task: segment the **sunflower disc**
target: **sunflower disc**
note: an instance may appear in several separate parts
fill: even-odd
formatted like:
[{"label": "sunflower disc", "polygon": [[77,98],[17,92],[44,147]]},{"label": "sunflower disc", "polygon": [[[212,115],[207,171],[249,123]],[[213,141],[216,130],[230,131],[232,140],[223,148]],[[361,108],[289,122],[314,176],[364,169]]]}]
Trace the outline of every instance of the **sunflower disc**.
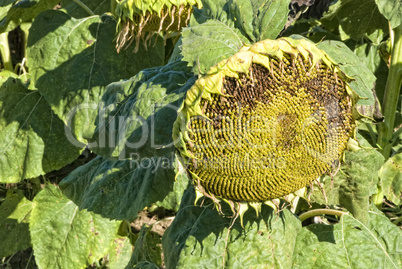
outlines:
[{"label": "sunflower disc", "polygon": [[354,120],[352,116],[352,109],[354,102],[352,91],[348,84],[349,79],[326,54],[309,41],[283,38],[278,40],[266,40],[240,50],[237,54],[213,67],[208,74],[200,78],[188,92],[175,124],[173,137],[190,176],[205,195],[215,196],[234,201],[260,202],[284,196],[305,186],[321,175],[335,169],[354,129]]}]

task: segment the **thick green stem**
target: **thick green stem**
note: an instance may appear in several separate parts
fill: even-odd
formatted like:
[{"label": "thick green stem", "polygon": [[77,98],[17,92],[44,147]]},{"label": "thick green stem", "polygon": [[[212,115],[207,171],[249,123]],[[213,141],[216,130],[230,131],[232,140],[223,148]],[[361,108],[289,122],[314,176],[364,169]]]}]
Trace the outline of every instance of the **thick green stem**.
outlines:
[{"label": "thick green stem", "polygon": [[329,215],[342,216],[349,213],[341,211],[340,210],[328,209],[314,209],[316,210],[311,210],[300,215],[299,218],[302,222],[303,221],[312,217],[316,216],[325,215]]},{"label": "thick green stem", "polygon": [[87,13],[88,13],[92,16],[96,14],[87,6],[79,0],[73,0],[73,1],[87,11]]},{"label": "thick green stem", "polygon": [[385,93],[382,107],[383,109],[384,122],[379,125],[379,129],[378,142],[382,149],[382,153],[387,160],[391,153],[391,146],[392,148],[391,139],[392,139],[395,121],[395,118],[399,95],[402,84],[402,25],[401,25],[394,29],[393,28],[393,33],[394,41],[392,45],[391,62],[385,90]]},{"label": "thick green stem", "polygon": [[8,33],[6,32],[1,34],[0,35],[0,53],[3,66],[3,67],[5,70],[14,71],[14,70],[11,57],[8,41]]}]

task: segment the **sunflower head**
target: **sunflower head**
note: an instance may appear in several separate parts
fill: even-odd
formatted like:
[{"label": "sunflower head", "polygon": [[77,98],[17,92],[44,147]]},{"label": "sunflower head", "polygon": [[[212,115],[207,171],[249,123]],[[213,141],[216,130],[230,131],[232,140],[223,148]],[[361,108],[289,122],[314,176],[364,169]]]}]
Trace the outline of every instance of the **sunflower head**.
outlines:
[{"label": "sunflower head", "polygon": [[202,7],[201,0],[164,0],[160,1],[152,0],[122,0],[117,3],[115,12],[118,19],[118,29],[119,33],[117,39],[117,44],[116,46],[118,51],[124,47],[128,47],[135,41],[135,45],[134,52],[138,51],[140,40],[142,40],[144,45],[147,46],[147,44],[155,34],[164,33],[167,35],[172,32],[179,31],[188,24],[191,15],[193,10],[193,6]]},{"label": "sunflower head", "polygon": [[348,140],[354,133],[354,105],[358,98],[347,84],[350,80],[330,57],[309,41],[302,39],[281,38],[277,40],[264,40],[253,45],[243,47],[238,53],[214,66],[206,75],[198,79],[189,90],[174,126],[173,137],[185,167],[200,193],[216,200],[222,199],[233,204],[249,204],[253,205],[290,194],[305,186],[324,173],[329,173],[338,167],[340,157],[347,146]]}]

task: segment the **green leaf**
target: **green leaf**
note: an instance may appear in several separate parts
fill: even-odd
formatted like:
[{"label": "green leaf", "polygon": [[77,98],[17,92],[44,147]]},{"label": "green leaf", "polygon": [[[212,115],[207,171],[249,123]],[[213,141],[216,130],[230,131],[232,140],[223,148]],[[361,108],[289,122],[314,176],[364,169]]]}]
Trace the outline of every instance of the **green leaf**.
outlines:
[{"label": "green leaf", "polygon": [[382,189],[387,199],[391,201],[398,206],[402,204],[402,153],[398,153],[391,157],[387,161],[383,166],[380,171],[380,177],[382,185]]},{"label": "green leaf", "polygon": [[203,8],[195,10],[190,23],[191,27],[183,29],[182,50],[183,60],[188,62],[194,73],[202,74],[207,72],[212,66],[236,53],[243,45],[259,41],[265,39],[275,39],[283,29],[287,19],[289,0],[283,1],[265,1],[261,0],[255,1],[245,0],[223,1],[208,1],[203,1]]},{"label": "green leaf", "polygon": [[353,269],[370,268],[401,268],[402,248],[402,242],[401,233],[398,227],[392,224],[382,213],[376,210],[369,212],[369,220],[367,226],[349,215],[343,215],[337,225],[331,225],[315,224],[304,227],[297,237],[292,268],[297,269],[304,268],[308,269],[319,268],[349,268]]},{"label": "green leaf", "polygon": [[386,19],[384,17],[379,11],[377,6],[374,0],[362,0],[358,1],[340,1],[345,3],[337,13],[336,15],[339,21],[341,28],[346,34],[352,38],[357,40],[363,38],[365,34],[369,34],[373,33],[376,29],[381,29],[385,32],[388,28],[388,24]]},{"label": "green leaf", "polygon": [[[231,228],[233,218],[225,217],[209,207],[194,206],[194,189],[190,188],[183,199],[181,208],[171,225],[165,232],[162,241],[166,268],[189,268],[196,265],[200,268],[291,268],[291,262],[296,236],[301,228],[301,222],[286,209],[279,213],[274,213],[272,209],[267,206],[263,205],[261,214],[258,218],[252,208],[244,214],[244,228],[242,228],[238,219]],[[193,198],[186,202],[190,192]]]},{"label": "green leaf", "polygon": [[84,268],[88,265],[98,260],[107,254],[111,242],[115,239],[120,223],[106,219],[85,210],[81,210],[71,201],[64,196],[59,189],[51,185],[49,185],[34,198],[30,222],[30,228],[33,247],[36,262],[40,268]]},{"label": "green leaf", "polygon": [[35,90],[29,90],[27,85],[13,73],[9,72],[0,72],[0,79],[0,182],[12,183],[16,183],[26,178],[32,178],[60,168],[70,163],[78,157],[82,149],[71,144],[65,136],[65,125],[52,111],[49,105],[40,93]]},{"label": "green leaf", "polygon": [[290,0],[279,1],[271,0],[236,0],[230,1],[218,0],[204,0],[202,10],[196,9],[190,25],[193,26],[204,23],[208,20],[217,20],[222,22],[228,26],[237,28],[243,36],[247,38],[246,42],[254,43],[266,39],[275,39],[283,29],[287,21],[289,11],[288,7]]},{"label": "green leaf", "polygon": [[173,124],[177,117],[177,111],[181,105],[187,91],[194,83],[196,78],[188,69],[185,62],[174,62],[168,65],[144,70],[129,80],[113,83],[107,86],[102,99],[102,106],[96,122],[96,128],[94,136],[90,141],[89,148],[98,154],[116,158],[133,158],[137,159],[167,156],[173,155],[175,151],[172,135]]},{"label": "green leaf", "polygon": [[388,74],[388,68],[384,60],[380,57],[379,51],[381,48],[381,43],[384,33],[380,30],[376,30],[372,35],[367,37],[371,39],[369,40],[365,39],[365,42],[358,41],[354,41],[350,40],[347,45],[352,48],[355,53],[366,67],[376,76],[375,87],[376,92],[381,104],[383,97],[387,78]]},{"label": "green leaf", "polygon": [[[101,15],[107,12],[111,12],[111,0],[79,0],[83,3],[97,15]],[[79,5],[73,0],[65,0],[63,1],[62,2],[62,7],[65,11],[67,13],[73,17],[78,18],[82,18],[87,17],[89,16],[88,12]]]},{"label": "green leaf", "polygon": [[150,47],[147,52],[142,46],[138,54],[134,54],[130,49],[118,54],[115,48],[115,41],[116,21],[110,16],[94,16],[81,19],[76,19],[60,11],[45,11],[38,16],[30,28],[27,53],[28,57],[27,63],[36,87],[49,103],[55,112],[73,132],[69,136],[72,143],[79,145],[85,144],[88,138],[92,138],[95,127],[94,123],[97,115],[98,104],[101,100],[106,85],[119,79],[131,77],[144,68],[163,64],[164,58],[163,40],[159,39],[155,47]]},{"label": "green leaf", "polygon": [[131,243],[129,238],[127,237],[118,237],[113,240],[113,241],[109,250],[108,263],[108,268],[113,269],[119,269],[126,268],[131,258],[134,246]]},{"label": "green leaf", "polygon": [[244,37],[242,37],[239,30],[231,27],[220,21],[214,20],[209,20],[204,23],[195,26],[184,28],[182,32],[182,48],[183,61],[187,61],[188,65],[192,67],[192,71],[196,74],[198,73],[202,74],[207,72],[212,66],[236,53],[244,45],[245,41]]},{"label": "green leaf", "polygon": [[[310,202],[314,203],[332,205],[340,204],[350,211],[356,219],[366,223],[368,217],[369,201],[370,195],[377,193],[378,171],[385,160],[382,155],[375,149],[362,149],[355,152],[345,152],[345,163],[341,165],[341,170],[336,174],[333,180],[328,176],[321,178],[322,188],[315,187],[314,191],[310,197]],[[324,194],[321,189],[322,189],[326,192]]]},{"label": "green leaf", "polygon": [[139,236],[136,241],[133,254],[127,268],[136,268],[141,269],[145,268],[156,269],[160,268],[162,263],[161,254],[161,240],[160,236],[156,233],[151,231],[151,226],[144,224],[141,229]]},{"label": "green leaf", "polygon": [[402,1],[400,0],[375,0],[379,10],[384,17],[389,21],[392,28],[395,28],[399,26],[402,22]]},{"label": "green leaf", "polygon": [[0,5],[0,23],[6,17],[9,10],[13,5],[14,3],[18,1],[19,0],[3,0],[1,4]]},{"label": "green leaf", "polygon": [[84,208],[111,219],[124,219],[132,221],[136,218],[137,213],[153,203],[163,200],[173,189],[175,173],[174,166],[177,161],[174,157],[170,158],[166,157],[123,160],[116,161],[107,159],[98,157],[85,165],[78,168],[72,172],[60,183],[60,187],[65,195],[77,204],[80,208]]},{"label": "green leaf", "polygon": [[6,257],[11,255],[18,251],[27,249],[31,246],[29,230],[29,220],[32,207],[32,202],[25,198],[22,190],[10,189],[7,193],[5,200],[0,204],[0,241],[3,247],[0,248],[0,258]]},{"label": "green leaf", "polygon": [[[183,169],[179,168],[175,178],[175,183],[173,186],[173,191],[168,194],[163,200],[164,201],[157,201],[156,204],[159,207],[163,207],[163,208],[177,212],[179,209],[181,200],[183,196],[184,191],[188,188],[191,183],[189,182],[191,181],[188,177],[186,173]],[[178,163],[179,167],[182,164]]]},{"label": "green leaf", "polygon": [[290,0],[279,1],[271,0],[262,0],[252,1],[236,0],[233,1],[235,13],[235,27],[240,29],[245,36],[247,36],[250,41],[255,42],[267,39],[275,39],[284,28],[288,18]]},{"label": "green leaf", "polygon": [[[57,5],[61,1],[57,0],[22,0],[12,6],[7,12],[7,17],[2,17],[1,13],[0,14],[0,33],[7,32],[12,30],[22,23],[31,21],[34,18],[40,13],[45,10],[51,9]],[[13,3],[18,1],[14,1],[6,0],[5,4]],[[1,8],[3,4],[0,4],[0,12],[5,11]]]},{"label": "green leaf", "polygon": [[341,42],[337,41],[328,41],[323,41],[316,46],[321,49],[327,53],[334,61],[340,64],[339,68],[350,77],[354,79],[353,81],[349,83],[353,91],[362,98],[358,102],[359,105],[374,105],[374,98],[372,90],[373,89],[376,78],[373,74],[362,62],[346,45]]}]

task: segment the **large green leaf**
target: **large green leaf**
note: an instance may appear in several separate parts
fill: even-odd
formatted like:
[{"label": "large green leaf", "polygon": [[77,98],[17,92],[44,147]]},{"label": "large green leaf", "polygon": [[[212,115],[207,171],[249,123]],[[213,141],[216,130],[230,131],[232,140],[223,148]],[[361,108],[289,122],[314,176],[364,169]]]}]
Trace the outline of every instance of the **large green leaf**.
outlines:
[{"label": "large green leaf", "polygon": [[334,205],[339,204],[347,208],[355,217],[361,221],[366,222],[368,217],[369,201],[370,196],[376,193],[378,180],[378,171],[385,160],[382,155],[375,149],[362,149],[355,152],[345,152],[345,162],[342,164],[341,169],[335,176],[333,180],[328,176],[321,178],[322,189],[326,192],[322,192],[321,188],[315,187],[313,193],[310,197],[310,201],[313,203]]},{"label": "large green leaf", "polygon": [[239,30],[231,27],[220,21],[216,20],[209,20],[204,23],[183,29],[182,36],[182,48],[183,61],[187,61],[192,68],[193,72],[202,74],[207,72],[211,67],[222,60],[227,58],[239,51],[239,50],[244,44],[245,39],[241,35]]},{"label": "large green leaf", "polygon": [[119,79],[131,77],[144,68],[163,64],[164,58],[163,40],[159,39],[155,47],[150,47],[147,52],[142,46],[136,55],[130,49],[117,54],[115,47],[115,40],[116,22],[110,16],[93,16],[81,19],[76,19],[60,11],[46,11],[37,16],[30,29],[27,52],[28,58],[28,65],[35,85],[51,106],[57,115],[71,128],[72,134],[68,135],[72,143],[82,145],[78,141],[85,144],[87,138],[92,138],[95,127],[95,119],[97,115],[98,104],[101,100],[104,89],[108,84]]},{"label": "large green leaf", "polygon": [[234,0],[230,1],[222,0],[203,0],[203,9],[196,9],[190,24],[193,26],[204,23],[208,20],[217,20],[222,22],[229,26],[239,29],[242,35],[248,39],[248,42],[254,43],[266,39],[275,39],[282,30],[283,30],[287,20],[289,11],[288,6],[291,1],[289,0],[278,1],[272,0]]},{"label": "large green leaf", "polygon": [[356,55],[346,45],[341,42],[337,41],[324,41],[316,45],[321,49],[327,53],[334,61],[340,64],[340,69],[350,77],[354,79],[353,81],[349,83],[351,87],[362,99],[357,103],[360,105],[374,105],[374,98],[372,90],[373,89],[376,78],[373,74]]},{"label": "large green leaf", "polygon": [[[88,7],[93,13],[97,15],[101,15],[107,12],[111,12],[111,1],[109,0],[79,0]],[[70,15],[76,18],[82,18],[87,17],[90,15],[89,14],[84,8],[79,5],[73,0],[63,0],[62,3],[62,8]]]},{"label": "large green leaf", "polygon": [[0,182],[13,183],[19,182],[26,178],[32,178],[60,168],[70,163],[78,157],[82,149],[71,144],[67,139],[65,135],[65,125],[52,111],[49,105],[40,93],[35,90],[29,90],[27,85],[13,73],[9,72],[0,72]]},{"label": "large green leaf", "polygon": [[339,21],[342,31],[346,34],[352,38],[357,40],[363,38],[365,34],[372,34],[375,30],[380,29],[387,31],[388,25],[387,21],[384,17],[379,11],[377,6],[374,0],[363,0],[357,1],[343,0],[341,1],[342,7],[338,11],[336,15]]},{"label": "large green leaf", "polygon": [[402,205],[402,153],[398,153],[388,159],[381,169],[380,173],[380,177],[384,194],[388,200],[392,201],[395,205]]},{"label": "large green leaf", "polygon": [[90,141],[89,147],[96,153],[106,156],[137,159],[173,155],[175,151],[172,136],[173,124],[177,116],[177,110],[181,105],[188,89],[193,85],[195,78],[183,62],[174,62],[168,65],[144,70],[129,80],[117,82],[108,85],[102,98],[102,108],[96,121],[96,130],[94,136]]},{"label": "large green leaf", "polygon": [[0,204],[0,241],[2,245],[7,247],[0,247],[0,258],[9,256],[20,250],[24,250],[31,246],[29,230],[29,219],[32,208],[32,202],[25,198],[22,190],[12,189],[7,192],[5,200]]},{"label": "large green leaf", "polygon": [[396,28],[398,26],[402,23],[402,1],[400,0],[375,0],[376,3],[379,9],[379,10],[384,17],[388,19],[392,28]]},{"label": "large green leaf", "polygon": [[349,215],[343,215],[338,224],[334,225],[314,224],[303,228],[301,232],[297,235],[297,241],[295,249],[292,268],[296,269],[307,268],[305,269],[332,268],[349,268],[353,269],[370,268],[401,268],[402,264],[402,237],[399,228],[391,223],[382,213],[375,210],[369,212],[369,220],[367,226]]},{"label": "large green leaf", "polygon": [[267,39],[275,39],[284,28],[288,18],[290,0],[277,1],[273,0],[246,0],[248,1],[240,0],[235,0],[233,3],[234,17],[235,19],[234,23],[236,28],[239,28],[250,41],[256,42]]},{"label": "large green leaf", "polygon": [[214,65],[222,60],[231,56],[238,51],[244,44],[256,42],[265,39],[275,39],[283,29],[287,19],[289,0],[283,1],[265,1],[261,0],[255,1],[245,0],[223,1],[213,1],[205,0],[201,10],[196,9],[190,23],[191,27],[183,29],[182,50],[183,60],[188,62],[193,69],[193,73],[205,73]]},{"label": "large green leaf", "polygon": [[113,240],[113,241],[110,248],[109,249],[108,264],[108,268],[113,269],[119,269],[126,268],[131,258],[134,246],[132,245],[130,240],[129,237],[118,237]]},{"label": "large green leaf", "polygon": [[33,202],[33,208],[30,221],[30,229],[36,264],[41,268],[84,268],[88,265],[102,258],[108,251],[110,244],[116,237],[120,222],[106,219],[85,210],[81,210],[71,201],[64,196],[55,186],[49,185],[36,196]]},{"label": "large green leaf", "polygon": [[87,164],[76,169],[60,183],[60,187],[65,195],[77,204],[80,208],[84,208],[111,219],[124,219],[132,221],[136,218],[137,213],[153,203],[163,200],[173,189],[175,173],[174,167],[177,160],[168,157],[121,160],[116,161],[98,157]]},{"label": "large green leaf", "polygon": [[[22,23],[30,21],[34,18],[41,12],[48,9],[51,9],[57,5],[61,0],[22,0],[10,7],[8,6],[6,10],[3,9],[3,3],[0,4],[0,33],[10,31]],[[6,0],[4,4],[6,5],[16,1]],[[6,12],[7,12],[6,18],[2,16],[1,12]]]},{"label": "large green leaf", "polygon": [[242,228],[238,219],[232,226],[233,218],[223,216],[211,207],[194,206],[194,189],[190,187],[183,199],[181,208],[172,224],[166,231],[162,239],[166,268],[190,268],[196,265],[200,268],[291,268],[291,262],[296,236],[301,228],[301,222],[286,209],[279,213],[274,213],[272,209],[263,204],[261,214],[257,218],[255,211],[251,209],[244,214],[244,228]]}]

